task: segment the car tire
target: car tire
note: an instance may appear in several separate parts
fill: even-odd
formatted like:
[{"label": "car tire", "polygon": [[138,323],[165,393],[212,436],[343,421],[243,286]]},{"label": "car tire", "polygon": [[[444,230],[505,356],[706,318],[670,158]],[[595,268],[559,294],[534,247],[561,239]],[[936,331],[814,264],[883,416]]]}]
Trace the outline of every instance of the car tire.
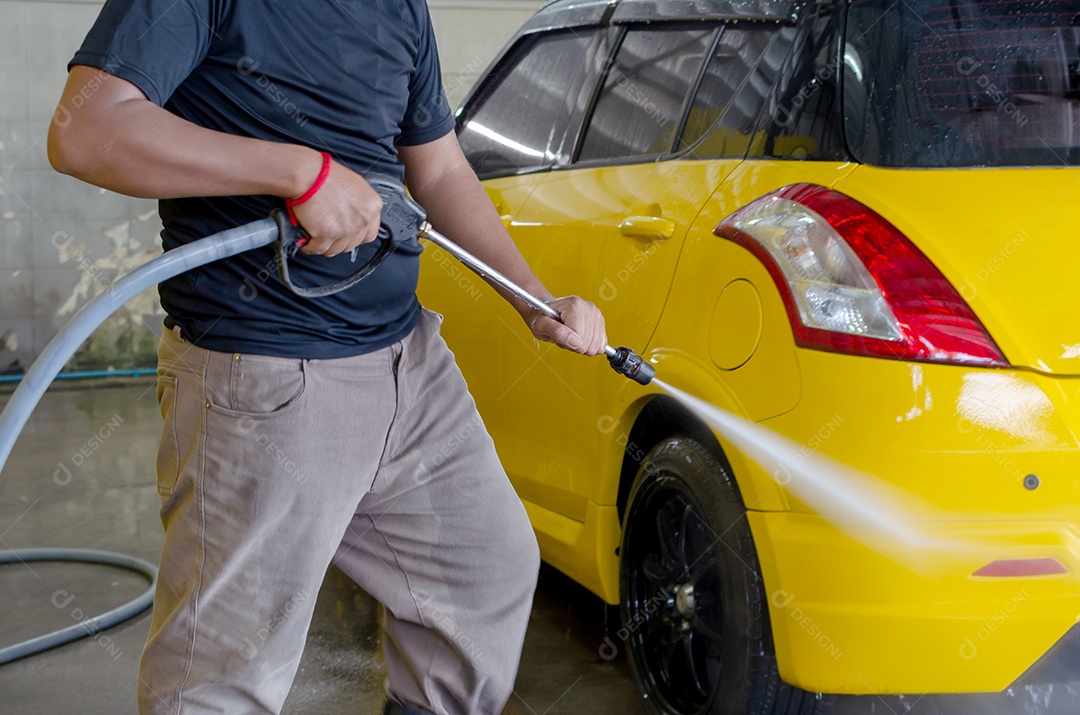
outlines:
[{"label": "car tire", "polygon": [[622,626],[618,635],[625,640],[633,673],[648,712],[659,715],[826,715],[832,699],[789,686],[779,679],[761,573],[744,505],[726,463],[690,437],[672,437],[655,446],[642,463],[632,486],[624,519],[620,572]]}]

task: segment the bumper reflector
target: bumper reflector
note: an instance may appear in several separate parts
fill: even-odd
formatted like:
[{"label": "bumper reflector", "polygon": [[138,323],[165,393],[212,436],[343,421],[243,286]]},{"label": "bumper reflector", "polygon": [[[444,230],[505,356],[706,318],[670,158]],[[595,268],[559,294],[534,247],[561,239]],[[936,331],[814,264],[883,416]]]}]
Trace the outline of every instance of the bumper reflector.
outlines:
[{"label": "bumper reflector", "polygon": [[1064,574],[1068,572],[1065,566],[1053,558],[1036,558],[1031,559],[997,560],[990,563],[974,572],[972,576],[985,577],[1028,577]]}]

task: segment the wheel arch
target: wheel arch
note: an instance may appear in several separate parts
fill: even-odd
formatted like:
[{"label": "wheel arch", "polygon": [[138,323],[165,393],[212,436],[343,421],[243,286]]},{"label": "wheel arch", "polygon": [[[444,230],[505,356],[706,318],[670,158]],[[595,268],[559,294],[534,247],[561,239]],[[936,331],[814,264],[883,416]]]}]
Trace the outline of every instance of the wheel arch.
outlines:
[{"label": "wheel arch", "polygon": [[663,440],[680,434],[693,438],[720,460],[734,477],[734,472],[722,446],[708,425],[673,398],[666,395],[656,395],[645,403],[638,413],[628,435],[620,470],[616,503],[620,519],[624,517],[631,489],[638,471],[648,452]]},{"label": "wheel arch", "polygon": [[[615,503],[620,521],[624,515],[632,483],[645,456],[661,440],[677,434],[689,435],[715,455],[728,470],[747,508],[762,511],[786,511],[791,508],[786,494],[768,471],[744,456],[737,447],[715,431],[706,421],[669,394],[655,391],[637,399],[624,399],[625,409],[620,413],[620,418],[611,420],[612,430],[618,428],[623,431],[619,437],[622,450],[611,467],[609,481],[602,487],[600,497],[607,504]],[[738,417],[751,419],[736,391],[699,358],[675,350],[655,349],[647,354],[667,383]]]}]

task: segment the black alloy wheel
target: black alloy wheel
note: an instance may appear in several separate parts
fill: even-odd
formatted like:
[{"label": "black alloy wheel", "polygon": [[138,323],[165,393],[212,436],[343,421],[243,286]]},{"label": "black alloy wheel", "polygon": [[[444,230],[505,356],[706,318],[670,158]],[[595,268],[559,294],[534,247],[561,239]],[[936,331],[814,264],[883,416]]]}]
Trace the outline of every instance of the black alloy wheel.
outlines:
[{"label": "black alloy wheel", "polygon": [[621,555],[621,629],[618,634],[626,642],[634,675],[649,712],[664,715],[824,715],[829,700],[784,684],[777,674],[759,565],[743,502],[726,463],[693,439],[675,436],[658,444],[643,461],[632,487],[625,516]]}]

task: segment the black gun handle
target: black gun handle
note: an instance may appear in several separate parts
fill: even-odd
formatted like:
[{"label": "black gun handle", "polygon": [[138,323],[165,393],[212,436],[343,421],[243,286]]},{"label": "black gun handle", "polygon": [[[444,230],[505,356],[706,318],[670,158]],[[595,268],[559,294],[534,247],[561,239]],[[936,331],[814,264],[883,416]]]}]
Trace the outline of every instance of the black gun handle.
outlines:
[{"label": "black gun handle", "polygon": [[419,230],[426,220],[426,211],[408,195],[405,186],[395,178],[381,174],[369,174],[364,177],[383,200],[383,206],[381,214],[380,240],[386,232],[389,241],[395,245],[418,239]]},{"label": "black gun handle", "polygon": [[379,245],[374,255],[362,266],[349,276],[328,285],[309,287],[298,286],[291,281],[288,265],[289,258],[295,255],[308,235],[301,227],[293,226],[286,212],[277,209],[271,214],[278,226],[279,236],[276,246],[276,260],[282,282],[295,294],[307,298],[327,296],[351,288],[370,275],[398,245],[418,238],[419,231],[426,219],[426,211],[409,197],[403,184],[392,177],[379,174],[369,174],[364,177],[383,200],[379,232],[376,240]]}]

